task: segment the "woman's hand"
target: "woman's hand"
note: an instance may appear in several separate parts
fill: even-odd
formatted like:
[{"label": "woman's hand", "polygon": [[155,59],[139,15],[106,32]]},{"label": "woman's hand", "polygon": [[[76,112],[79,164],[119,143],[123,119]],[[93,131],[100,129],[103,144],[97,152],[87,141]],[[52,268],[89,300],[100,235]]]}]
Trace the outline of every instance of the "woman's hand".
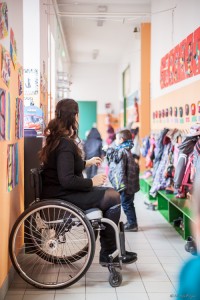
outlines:
[{"label": "woman's hand", "polygon": [[92,178],[93,186],[101,186],[106,182],[107,178],[108,177],[104,174],[99,174],[97,175]]},{"label": "woman's hand", "polygon": [[93,165],[100,166],[101,162],[102,164],[102,159],[99,157],[94,157],[88,160],[86,160],[86,165],[84,166],[89,167]]}]

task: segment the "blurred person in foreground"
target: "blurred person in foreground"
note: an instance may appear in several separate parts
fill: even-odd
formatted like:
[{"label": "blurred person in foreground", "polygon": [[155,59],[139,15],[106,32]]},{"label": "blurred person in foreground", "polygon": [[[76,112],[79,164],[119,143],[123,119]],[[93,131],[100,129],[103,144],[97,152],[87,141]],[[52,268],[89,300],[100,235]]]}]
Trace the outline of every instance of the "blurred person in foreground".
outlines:
[{"label": "blurred person in foreground", "polygon": [[199,177],[197,176],[195,177],[194,186],[194,190],[192,199],[193,203],[192,202],[193,208],[193,216],[192,229],[195,242],[196,240],[197,248],[197,256],[193,257],[192,257],[185,263],[180,272],[179,278],[179,282],[178,291],[176,297],[177,300],[184,299],[191,299],[200,300],[200,190]]}]

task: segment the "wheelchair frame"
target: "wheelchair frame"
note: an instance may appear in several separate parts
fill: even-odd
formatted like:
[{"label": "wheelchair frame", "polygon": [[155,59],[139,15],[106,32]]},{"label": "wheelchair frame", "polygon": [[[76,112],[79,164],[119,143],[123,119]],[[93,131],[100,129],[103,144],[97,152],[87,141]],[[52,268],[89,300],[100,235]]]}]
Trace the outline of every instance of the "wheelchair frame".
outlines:
[{"label": "wheelchair frame", "polygon": [[[122,259],[125,254],[125,241],[123,223],[120,222],[119,227],[111,220],[103,217],[102,211],[97,208],[87,210],[84,212],[76,206],[68,202],[61,199],[40,199],[42,185],[41,176],[41,171],[35,168],[31,170],[31,185],[34,189],[35,199],[25,211],[19,216],[14,225],[11,232],[9,242],[9,252],[12,263],[17,272],[25,281],[38,288],[49,288],[51,289],[67,287],[73,284],[83,277],[91,265],[95,254],[95,245],[96,233],[100,230],[105,230],[104,224],[108,224],[112,226],[115,232],[116,246],[116,250],[109,256],[110,262],[105,265],[108,269],[110,273],[109,278],[109,282],[112,287],[118,287],[122,282],[122,276],[119,270],[122,269]],[[113,261],[118,256],[118,262]]]}]

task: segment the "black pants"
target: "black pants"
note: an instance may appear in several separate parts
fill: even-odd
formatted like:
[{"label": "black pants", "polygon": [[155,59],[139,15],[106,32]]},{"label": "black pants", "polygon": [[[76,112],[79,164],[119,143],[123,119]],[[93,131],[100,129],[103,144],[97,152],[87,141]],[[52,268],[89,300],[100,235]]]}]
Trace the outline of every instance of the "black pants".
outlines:
[{"label": "black pants", "polygon": [[[99,187],[97,188],[93,188],[92,192],[84,193],[76,193],[69,195],[58,197],[61,199],[66,200],[71,203],[75,205],[83,210],[86,210],[92,208],[97,208],[101,209],[103,213],[103,217],[107,218],[111,220],[118,225],[120,217],[121,210],[120,203],[120,194],[112,188]],[[109,224],[105,224],[106,228],[100,231],[100,238],[101,248],[103,252],[104,250],[111,253],[116,249],[115,234],[114,230]],[[99,193],[101,193],[103,197],[99,198]],[[84,194],[84,200],[81,196]]]}]

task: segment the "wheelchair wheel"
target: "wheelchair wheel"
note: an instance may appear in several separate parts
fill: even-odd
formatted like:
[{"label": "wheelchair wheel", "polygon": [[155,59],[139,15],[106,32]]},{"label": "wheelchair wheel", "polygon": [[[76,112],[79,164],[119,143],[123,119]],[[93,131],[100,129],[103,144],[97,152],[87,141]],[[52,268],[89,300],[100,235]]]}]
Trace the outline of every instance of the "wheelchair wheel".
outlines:
[{"label": "wheelchair wheel", "polygon": [[[37,212],[31,215],[28,226],[29,226],[30,234],[33,240],[34,245],[37,249],[37,255],[43,259],[52,263],[57,264],[61,264],[59,263],[65,264],[70,262],[74,262],[84,257],[88,252],[88,244],[82,245],[82,249],[80,243],[80,249],[78,248],[76,253],[75,249],[73,255],[69,255],[64,257],[58,253],[54,251],[53,243],[50,250],[49,247],[41,246],[40,237],[38,237],[38,233],[35,229],[39,221],[40,226],[43,226],[43,234],[42,232],[43,237],[46,241],[46,244],[52,241],[52,234],[57,234],[57,238],[59,239],[59,243],[63,244],[63,248],[65,246],[66,238],[66,231],[72,230],[72,226],[76,225],[76,231],[79,231],[79,234],[83,229],[83,225],[79,220],[68,213],[65,214],[65,229],[62,233],[58,229],[58,224],[63,227],[61,213],[51,212]],[[94,237],[96,241],[98,235],[98,231],[94,229]],[[42,225],[42,222],[48,218],[48,223],[47,221]],[[60,203],[59,199],[58,201],[59,205]],[[54,228],[51,226],[54,225]]]},{"label": "wheelchair wheel", "polygon": [[112,287],[119,287],[121,285],[122,281],[122,277],[121,273],[120,273],[116,271],[115,272],[110,274],[109,278],[109,282]]},{"label": "wheelchair wheel", "polygon": [[37,203],[26,210],[17,220],[12,229],[9,242],[9,250],[12,263],[16,270],[23,279],[34,286],[41,288],[61,288],[70,286],[79,280],[86,272],[92,263],[95,251],[95,238],[93,229],[89,221],[83,212],[75,206],[69,203],[56,200],[50,200]]}]

